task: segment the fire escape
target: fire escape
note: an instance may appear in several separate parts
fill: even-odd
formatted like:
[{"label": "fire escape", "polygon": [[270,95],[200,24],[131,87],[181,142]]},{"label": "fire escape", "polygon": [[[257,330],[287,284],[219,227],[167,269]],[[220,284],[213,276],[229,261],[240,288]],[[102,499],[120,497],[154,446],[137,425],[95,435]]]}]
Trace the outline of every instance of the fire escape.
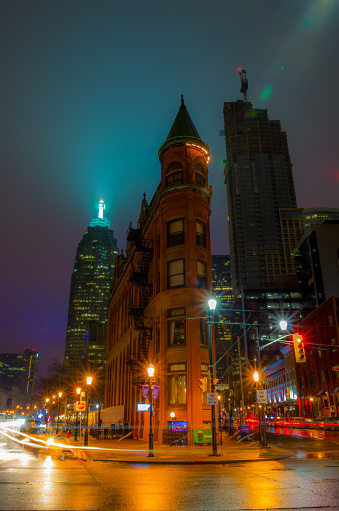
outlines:
[{"label": "fire escape", "polygon": [[148,282],[149,267],[153,256],[152,242],[145,239],[140,228],[134,229],[130,226],[127,237],[127,241],[134,244],[136,250],[141,256],[139,271],[131,271],[129,278],[130,282],[139,289],[139,304],[131,304],[129,309],[128,314],[134,320],[134,328],[140,333],[137,353],[130,353],[127,362],[131,369],[132,373],[132,382],[139,386],[143,376],[140,372],[141,365],[140,362],[144,360],[147,356],[150,342],[152,338],[152,330],[151,319],[146,317],[144,313],[149,301],[152,291],[152,284]]}]

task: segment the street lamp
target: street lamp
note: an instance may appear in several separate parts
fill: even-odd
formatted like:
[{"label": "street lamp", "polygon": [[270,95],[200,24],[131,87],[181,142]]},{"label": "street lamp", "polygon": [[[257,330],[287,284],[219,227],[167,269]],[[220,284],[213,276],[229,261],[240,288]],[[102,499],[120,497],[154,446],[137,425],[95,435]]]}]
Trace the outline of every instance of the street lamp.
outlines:
[{"label": "street lamp", "polygon": [[92,377],[88,375],[87,379],[86,398],[86,427],[84,439],[84,446],[88,446],[88,406],[89,400],[89,387],[92,383]]},{"label": "street lamp", "polygon": [[[260,445],[264,447],[268,446],[267,445],[266,431],[265,416],[265,406],[260,406],[258,407],[259,429],[259,435]],[[253,375],[254,380],[256,384],[256,389],[260,388],[259,379],[259,375],[258,371],[255,371]],[[261,419],[261,414],[262,412],[262,417]],[[261,409],[261,413],[260,412]]]},{"label": "street lamp", "polygon": [[[217,301],[213,298],[208,299],[208,307],[209,305],[207,322],[208,330],[208,337],[209,355],[210,367],[211,389],[211,393],[214,394],[215,392],[214,376],[213,353],[212,328],[212,313],[214,313],[217,303]],[[213,447],[212,455],[218,455],[217,450],[216,428],[215,419],[215,405],[211,405],[211,418],[212,440],[212,449]]]},{"label": "street lamp", "polygon": [[76,414],[75,430],[74,437],[74,441],[78,441],[77,436],[78,418],[78,403],[80,396],[81,390],[82,389],[78,387],[76,390],[77,396]]},{"label": "street lamp", "polygon": [[45,428],[47,432],[48,420],[48,408],[49,398],[46,398],[45,403],[46,403],[45,414]]},{"label": "street lamp", "polygon": [[222,445],[222,432],[223,432],[221,416],[221,395],[218,395],[218,426],[220,434],[220,445]]},{"label": "street lamp", "polygon": [[62,396],[62,392],[59,392],[58,395],[58,410],[57,425],[56,434],[58,434],[59,421],[60,409],[60,399]]},{"label": "street lamp", "polygon": [[312,420],[314,418],[313,407],[313,397],[310,397],[311,409],[311,416]]},{"label": "street lamp", "polygon": [[281,320],[279,324],[282,331],[286,331],[287,330],[288,324],[285,320]]},{"label": "street lamp", "polygon": [[152,407],[152,379],[154,375],[154,367],[151,363],[147,370],[149,378],[149,393],[150,413],[150,420],[149,441],[149,453],[148,457],[152,457],[154,456],[153,451],[153,429],[152,416],[153,412]]}]

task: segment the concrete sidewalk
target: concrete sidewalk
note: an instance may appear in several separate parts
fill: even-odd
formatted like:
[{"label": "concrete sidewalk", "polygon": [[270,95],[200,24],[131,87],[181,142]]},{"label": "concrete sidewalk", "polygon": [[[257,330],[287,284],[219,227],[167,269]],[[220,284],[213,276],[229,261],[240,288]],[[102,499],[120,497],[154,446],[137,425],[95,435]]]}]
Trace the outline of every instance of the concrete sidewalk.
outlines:
[{"label": "concrete sidewalk", "polygon": [[239,463],[282,459],[293,455],[294,453],[285,449],[279,448],[274,446],[265,448],[260,447],[258,442],[246,442],[226,441],[221,445],[217,446],[218,456],[212,456],[212,445],[176,446],[171,446],[154,444],[153,452],[154,456],[149,458],[149,448],[148,443],[140,440],[128,439],[120,440],[99,440],[89,436],[88,447],[83,447],[83,438],[76,442],[69,438],[70,442],[81,455],[84,460],[97,461],[122,462],[136,464],[218,464]]}]

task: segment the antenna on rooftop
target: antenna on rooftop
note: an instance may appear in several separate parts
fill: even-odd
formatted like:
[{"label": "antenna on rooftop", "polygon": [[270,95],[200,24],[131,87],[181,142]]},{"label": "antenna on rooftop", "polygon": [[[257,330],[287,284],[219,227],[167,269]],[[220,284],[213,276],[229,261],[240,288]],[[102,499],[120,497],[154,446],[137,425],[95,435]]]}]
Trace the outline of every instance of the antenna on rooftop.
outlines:
[{"label": "antenna on rooftop", "polygon": [[247,96],[248,84],[248,80],[246,77],[246,70],[239,68],[238,67],[239,75],[240,75],[241,87],[240,92],[243,94],[244,102],[247,102]]}]

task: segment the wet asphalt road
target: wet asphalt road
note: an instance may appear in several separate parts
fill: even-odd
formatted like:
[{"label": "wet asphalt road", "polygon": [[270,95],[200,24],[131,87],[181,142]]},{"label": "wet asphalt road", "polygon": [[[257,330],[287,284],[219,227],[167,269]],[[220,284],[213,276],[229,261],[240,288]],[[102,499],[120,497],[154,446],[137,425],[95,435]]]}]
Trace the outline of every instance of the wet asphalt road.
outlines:
[{"label": "wet asphalt road", "polygon": [[269,441],[295,450],[295,456],[279,461],[265,461],[253,463],[199,466],[164,465],[158,466],[121,464],[116,462],[84,461],[76,458],[60,457],[52,458],[43,454],[29,452],[0,435],[0,485],[1,491],[0,510],[92,510],[113,511],[128,510],[247,510],[277,509],[282,510],[304,509],[339,510],[339,443],[331,441],[294,435],[280,435],[269,433]]}]

